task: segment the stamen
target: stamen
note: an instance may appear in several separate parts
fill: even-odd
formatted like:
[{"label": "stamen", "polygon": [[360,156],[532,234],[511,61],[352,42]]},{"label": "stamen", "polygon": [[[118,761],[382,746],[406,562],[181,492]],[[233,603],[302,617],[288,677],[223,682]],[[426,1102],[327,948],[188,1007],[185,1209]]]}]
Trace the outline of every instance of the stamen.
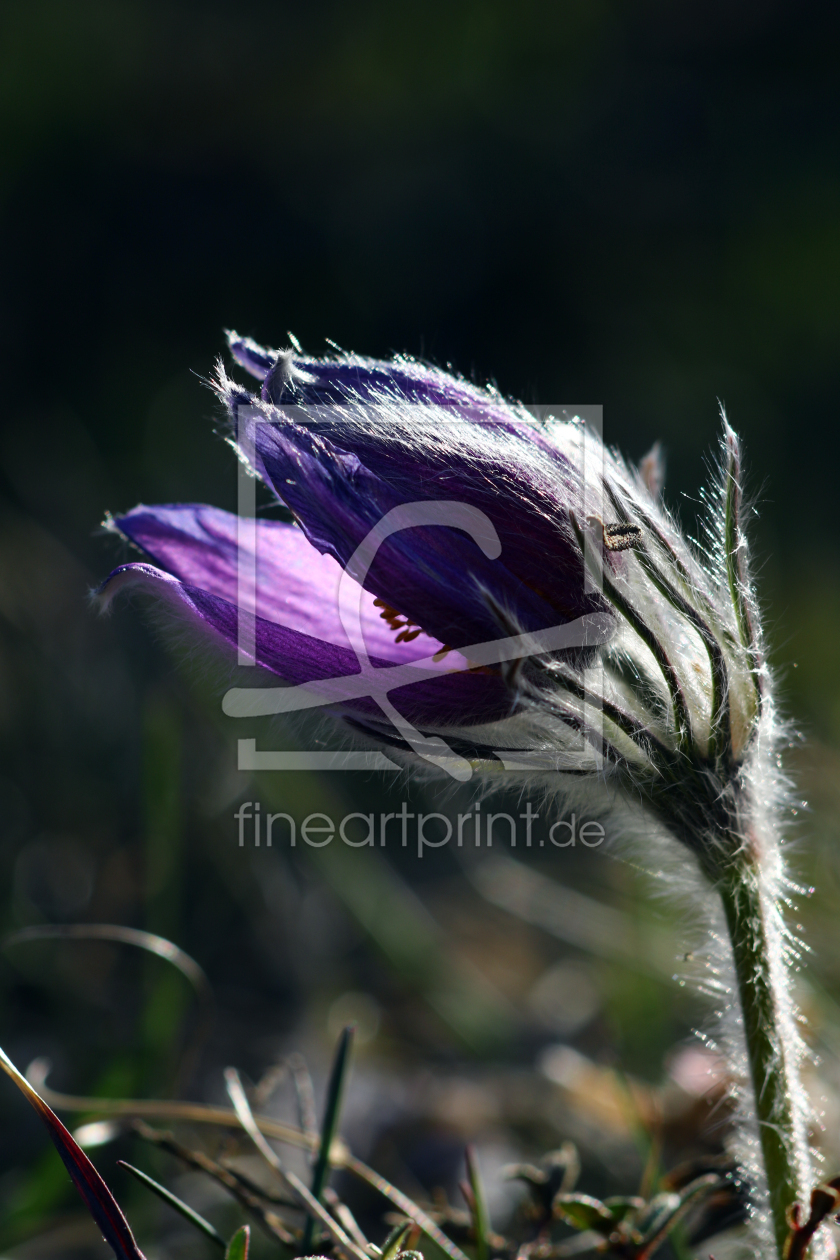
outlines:
[{"label": "stamen", "polygon": [[411,642],[422,633],[426,633],[423,628],[390,605],[384,599],[376,598],[373,602],[375,607],[381,609],[380,616],[393,631],[399,631],[396,639],[396,643]]}]

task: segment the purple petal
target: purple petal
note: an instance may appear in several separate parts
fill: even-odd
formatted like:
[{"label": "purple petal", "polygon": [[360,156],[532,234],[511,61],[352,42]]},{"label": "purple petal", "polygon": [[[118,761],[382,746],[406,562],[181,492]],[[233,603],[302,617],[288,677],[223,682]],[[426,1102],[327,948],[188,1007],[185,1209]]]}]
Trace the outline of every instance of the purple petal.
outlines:
[{"label": "purple petal", "polygon": [[302,355],[290,349],[282,351],[263,348],[251,339],[228,331],[228,343],[234,359],[253,376],[264,383],[262,397],[264,401],[306,405],[336,404],[352,399],[378,399],[389,397],[441,406],[479,422],[506,424],[513,420],[510,411],[498,397],[466,381],[404,355],[388,361],[350,354],[319,358]]},{"label": "purple petal", "polygon": [[529,436],[511,436],[441,423],[437,440],[431,432],[420,445],[416,429],[416,417],[406,413],[401,423],[360,425],[343,423],[339,412],[307,424],[309,430],[345,450],[351,451],[372,474],[386,482],[395,501],[422,499],[455,499],[482,510],[493,522],[502,544],[501,563],[541,597],[561,619],[573,619],[600,606],[586,593],[581,551],[569,526],[569,508],[579,508],[579,492],[566,468],[548,463]]},{"label": "purple petal", "polygon": [[[582,559],[568,522],[569,508],[580,508],[580,487],[568,459],[539,429],[497,396],[447,374],[405,358],[386,362],[350,355],[318,360],[287,351],[262,351],[261,369],[274,357],[262,389],[263,402],[240,411],[243,401],[230,385],[220,390],[240,431],[249,421],[248,413],[305,428],[345,454],[352,455],[390,489],[378,497],[395,502],[452,498],[480,509],[492,519],[502,542],[502,564],[552,608],[553,619],[573,619],[602,605],[585,588]],[[288,488],[286,461],[280,461],[282,471],[266,467],[265,423],[256,425],[255,468],[308,525]],[[252,362],[259,349],[239,338],[231,341],[237,359]]]},{"label": "purple petal", "polygon": [[261,395],[264,402],[310,406],[337,405],[349,401],[376,401],[390,399],[439,406],[475,423],[506,426],[513,422],[512,415],[499,398],[462,380],[405,356],[386,361],[350,354],[324,359],[311,358],[288,351],[278,353],[270,372],[264,378]]},{"label": "purple petal", "polygon": [[228,331],[229,348],[235,360],[253,376],[262,382],[261,399],[275,404],[305,406],[332,406],[350,401],[401,401],[440,407],[461,420],[524,436],[556,459],[558,453],[536,428],[524,409],[514,409],[494,390],[477,386],[459,377],[405,355],[397,356],[390,360],[378,360],[349,353],[320,358],[307,356],[289,349],[281,351],[264,348],[249,338]]},{"label": "purple petal", "polygon": [[[499,624],[484,591],[524,629],[544,628],[558,622],[558,611],[510,571],[504,560],[489,560],[472,539],[457,528],[433,527],[398,531],[380,547],[364,585],[440,641],[458,647],[498,636]],[[312,545],[346,565],[355,550],[386,513],[411,498],[429,497],[459,501],[457,490],[432,496],[398,494],[387,482],[371,473],[357,458],[282,416],[275,422],[253,422],[252,441],[273,486],[297,516]],[[498,498],[491,501],[498,517]]]},{"label": "purple petal", "polygon": [[235,332],[231,330],[226,333],[230,350],[236,362],[257,379],[261,381],[265,379],[276,361],[279,352],[264,348],[248,337],[241,337]]},{"label": "purple petal", "polygon": [[[458,725],[497,720],[510,712],[511,699],[500,675],[487,672],[447,672],[451,667],[449,656],[441,664],[440,676],[393,690],[391,700],[409,721],[422,724]],[[239,613],[235,603],[200,588],[183,583],[171,575],[144,563],[132,563],[115,569],[100,589],[101,604],[106,608],[119,592],[128,588],[140,589],[156,597],[177,617],[229,653],[238,643]],[[295,684],[359,673],[359,662],[353,650],[257,617],[254,621],[254,663]],[[374,701],[362,698],[341,706],[345,711],[374,716],[382,714]],[[374,668],[384,668],[394,661],[370,656]]]},{"label": "purple petal", "polygon": [[[291,524],[263,519],[254,522],[255,538],[247,526],[240,532],[240,517],[204,504],[140,506],[114,521],[114,526],[159,565],[185,583],[237,604],[240,546],[243,561],[255,559],[249,543],[256,541],[256,612],[261,618],[342,647],[351,648],[338,613],[338,589],[343,569],[332,556],[322,554],[311,545],[301,529]],[[410,642],[396,642],[398,632],[387,624],[371,593],[360,590],[362,629],[368,653],[399,664],[436,653],[444,644],[424,633]],[[447,661],[450,669],[462,663],[453,656]]]}]

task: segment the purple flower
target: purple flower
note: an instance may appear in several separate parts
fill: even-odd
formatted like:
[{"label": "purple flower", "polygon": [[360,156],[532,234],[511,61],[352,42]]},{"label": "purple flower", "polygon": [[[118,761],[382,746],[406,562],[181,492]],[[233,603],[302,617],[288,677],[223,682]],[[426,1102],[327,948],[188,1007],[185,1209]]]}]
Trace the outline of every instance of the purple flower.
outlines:
[{"label": "purple flower", "polygon": [[[144,558],[114,569],[99,591],[104,605],[127,586],[143,589],[221,647],[242,649],[241,573],[256,570],[250,660],[291,684],[359,674],[361,661],[338,606],[343,571],[358,568],[359,548],[389,515],[409,506],[445,521],[394,529],[372,553],[358,592],[363,648],[375,670],[432,658],[423,680],[393,690],[391,700],[415,726],[470,727],[507,718],[520,704],[523,677],[541,666],[533,659],[472,667],[468,647],[565,624],[608,607],[597,592],[586,587],[581,549],[569,513],[581,507],[580,473],[551,430],[489,390],[407,358],[379,361],[342,353],[318,360],[292,350],[270,351],[230,333],[232,356],[262,384],[254,395],[219,370],[214,384],[228,411],[236,451],[294,515],[294,523],[264,518],[242,532],[237,516],[203,504],[139,506],[107,523],[142,551]],[[382,711],[369,696],[346,700],[340,711],[366,725]]]}]

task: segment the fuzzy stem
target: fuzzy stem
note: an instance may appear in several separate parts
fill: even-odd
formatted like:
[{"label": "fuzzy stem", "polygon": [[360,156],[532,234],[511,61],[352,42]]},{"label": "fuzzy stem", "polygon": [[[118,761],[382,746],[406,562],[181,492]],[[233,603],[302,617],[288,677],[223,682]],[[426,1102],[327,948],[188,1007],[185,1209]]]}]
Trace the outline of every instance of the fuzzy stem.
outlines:
[{"label": "fuzzy stem", "polygon": [[797,1040],[784,963],[784,945],[778,907],[751,862],[740,862],[729,870],[719,885],[732,948],[759,1135],[776,1246],[781,1260],[789,1228],[785,1212],[794,1201],[808,1201],[808,1152],[801,1087],[798,1076]]}]

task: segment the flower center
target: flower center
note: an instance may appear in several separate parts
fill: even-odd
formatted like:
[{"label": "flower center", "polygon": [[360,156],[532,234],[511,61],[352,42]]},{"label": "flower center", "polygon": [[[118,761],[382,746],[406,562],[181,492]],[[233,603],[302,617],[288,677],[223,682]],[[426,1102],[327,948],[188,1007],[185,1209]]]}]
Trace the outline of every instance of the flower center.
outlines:
[{"label": "flower center", "polygon": [[[428,634],[423,628],[406,617],[382,599],[376,598],[374,602],[374,606],[381,609],[380,616],[396,634],[396,643],[411,642],[421,634]],[[445,644],[432,658],[436,661],[440,661],[453,649]]]},{"label": "flower center", "polygon": [[376,598],[373,605],[381,609],[380,616],[393,631],[398,631],[396,639],[397,643],[412,641],[422,633],[425,633],[422,628],[381,599]]}]

